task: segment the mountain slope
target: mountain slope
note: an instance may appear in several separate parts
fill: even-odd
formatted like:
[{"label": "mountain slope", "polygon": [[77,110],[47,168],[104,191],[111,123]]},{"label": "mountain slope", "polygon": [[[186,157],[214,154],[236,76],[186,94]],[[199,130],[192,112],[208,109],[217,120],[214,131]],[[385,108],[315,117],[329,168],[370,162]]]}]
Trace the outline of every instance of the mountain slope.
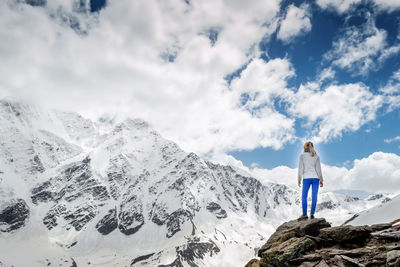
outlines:
[{"label": "mountain slope", "polygon": [[[0,102],[1,141],[0,154],[0,248],[2,252],[0,262],[7,264],[37,266],[51,264],[64,266],[96,264],[102,266],[229,266],[228,262],[246,263],[249,258],[281,222],[299,216],[299,192],[281,184],[261,184],[257,179],[244,175],[231,167],[204,160],[195,154],[183,151],[174,143],[165,139],[142,120],[132,119],[104,127],[75,113],[58,111],[46,111],[16,102],[4,100]],[[381,202],[380,197],[366,201],[338,194],[328,193],[320,195],[318,213],[337,221],[342,218]],[[20,251],[24,251],[24,257],[20,257]]]},{"label": "mountain slope", "polygon": [[365,225],[383,223],[389,223],[400,219],[400,195],[397,196],[386,202],[367,210],[361,212],[355,215],[345,223],[352,225]]}]

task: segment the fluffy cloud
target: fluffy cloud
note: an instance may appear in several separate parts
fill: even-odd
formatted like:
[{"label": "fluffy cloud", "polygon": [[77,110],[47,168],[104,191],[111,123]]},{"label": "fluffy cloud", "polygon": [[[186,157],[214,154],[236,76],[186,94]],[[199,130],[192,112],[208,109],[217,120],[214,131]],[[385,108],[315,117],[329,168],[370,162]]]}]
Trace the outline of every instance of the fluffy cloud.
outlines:
[{"label": "fluffy cloud", "polygon": [[[276,31],[280,5],[280,1],[255,0],[251,5],[242,1],[192,1],[188,4],[181,0],[157,1],[112,1],[98,13],[81,12],[69,1],[49,1],[45,7],[34,7],[15,0],[8,0],[0,2],[0,38],[5,41],[0,43],[0,96],[11,96],[47,106],[78,111],[91,118],[97,118],[105,114],[119,114],[120,118],[127,117],[139,117],[148,121],[166,137],[176,141],[186,150],[205,154],[213,150],[250,149],[260,146],[279,148],[294,136],[293,120],[278,112],[271,106],[263,106],[253,112],[240,105],[241,97],[240,84],[244,86],[249,84],[247,76],[260,71],[251,66],[257,65],[263,73],[270,76],[257,81],[261,85],[255,85],[254,90],[269,88],[277,90],[285,85],[285,78],[294,74],[286,60],[272,60],[264,65],[255,58],[241,77],[234,81],[235,89],[229,87],[224,77],[240,68],[259,54],[256,44]],[[281,69],[274,71],[270,70],[280,65]]]},{"label": "fluffy cloud", "polygon": [[347,11],[351,8],[355,7],[357,4],[361,3],[361,0],[317,0],[316,2],[318,6],[319,6],[324,9],[333,9],[339,13],[343,13]]},{"label": "fluffy cloud", "polygon": [[[336,11],[337,13],[341,14],[349,11],[356,7],[356,6],[362,2],[361,0],[317,0],[316,2],[318,6],[319,6],[323,9],[332,9]],[[364,2],[370,3],[375,6],[379,9],[383,11],[388,11],[390,12],[396,10],[400,8],[400,2],[396,0],[368,0]]]},{"label": "fluffy cloud", "polygon": [[351,182],[352,186],[357,185],[358,188],[374,192],[378,191],[385,192],[392,192],[399,191],[400,173],[398,166],[400,166],[400,158],[397,154],[379,152],[375,152],[368,157],[363,159],[354,161],[354,167],[349,172],[347,176]]},{"label": "fluffy cloud", "polygon": [[390,78],[385,86],[378,90],[382,93],[385,100],[385,104],[387,105],[387,111],[389,112],[399,107],[400,107],[400,69],[398,69],[398,70],[394,72]]},{"label": "fluffy cloud", "polygon": [[[400,171],[398,167],[400,164],[400,156],[390,153],[376,152],[365,158],[354,160],[352,168],[338,167],[322,164],[322,170],[324,177],[324,185],[323,190],[330,191],[344,189],[363,190],[376,193],[382,192],[391,193],[400,193]],[[280,166],[273,169],[260,169],[256,168],[248,171],[253,175],[265,183],[270,182],[275,182],[285,184],[294,188],[297,187],[297,168],[293,169],[285,166]]]},{"label": "fluffy cloud", "polygon": [[382,95],[375,95],[369,91],[369,88],[362,84],[329,85],[320,91],[320,83],[312,82],[300,86],[299,90],[295,93],[289,94],[287,99],[290,104],[289,111],[295,117],[307,118],[307,127],[314,129],[306,139],[310,139],[317,143],[324,142],[336,137],[340,137],[344,131],[356,131],[364,124],[375,119],[377,110],[382,106]]},{"label": "fluffy cloud", "polygon": [[231,88],[241,96],[244,108],[248,109],[253,111],[263,105],[268,105],[273,110],[274,98],[285,94],[287,85],[287,80],[295,75],[294,70],[290,63],[287,59],[274,59],[267,62],[261,59],[255,59],[247,65],[246,69],[242,72],[240,76],[231,82]]},{"label": "fluffy cloud", "polygon": [[344,32],[333,44],[333,49],[323,56],[334,66],[352,71],[352,75],[366,75],[370,70],[378,67],[375,62],[381,55],[381,62],[387,58],[384,54],[384,50],[387,46],[386,39],[387,34],[385,30],[379,29],[375,26],[374,19],[370,14],[367,14],[367,21],[360,30],[360,27],[352,26],[348,27]]},{"label": "fluffy cloud", "polygon": [[400,2],[396,0],[372,0],[373,3],[379,8],[383,10],[389,11],[390,12],[396,10],[400,8]]},{"label": "fluffy cloud", "polygon": [[[317,131],[312,133],[321,141],[340,136],[342,131],[355,131],[364,123],[373,119],[380,102],[379,97],[370,94],[364,85],[335,85],[320,91],[312,86],[335,77],[332,68],[325,68],[315,82],[304,85],[296,93],[294,88],[288,88],[288,80],[295,76],[295,71],[288,58],[278,58],[267,61],[259,58],[258,44],[276,32],[279,24],[280,1],[254,0],[251,5],[242,1],[192,1],[188,4],[180,0],[154,1],[108,1],[108,5],[98,13],[82,12],[70,1],[58,0],[48,1],[45,7],[33,7],[17,0],[0,1],[0,39],[5,41],[0,43],[0,97],[11,96],[47,106],[77,111],[93,119],[118,114],[117,121],[127,117],[139,117],[149,122],[164,136],[177,142],[187,151],[194,151],[203,155],[217,154],[239,149],[253,149],[260,146],[279,149],[286,143],[297,139],[294,127],[296,118],[306,118]],[[287,9],[285,19],[281,22],[278,35],[288,41],[311,28],[307,4],[297,7],[292,5]],[[235,72],[240,74],[229,83],[223,78]],[[306,108],[308,102],[315,106],[315,113]],[[331,100],[336,98],[342,110]]]},{"label": "fluffy cloud", "polygon": [[304,4],[297,8],[295,5],[290,5],[287,10],[285,18],[281,21],[278,33],[277,34],[277,38],[287,43],[293,40],[297,36],[302,35],[308,33],[311,29],[312,25],[310,20],[311,14],[309,11],[309,6]]}]

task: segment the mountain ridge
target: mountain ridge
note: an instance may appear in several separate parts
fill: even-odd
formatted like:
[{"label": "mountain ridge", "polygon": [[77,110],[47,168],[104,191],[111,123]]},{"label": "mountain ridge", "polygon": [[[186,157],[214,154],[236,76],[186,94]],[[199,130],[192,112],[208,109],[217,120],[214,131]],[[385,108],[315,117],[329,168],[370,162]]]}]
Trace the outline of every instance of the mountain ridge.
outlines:
[{"label": "mountain ridge", "polygon": [[[54,264],[67,260],[67,267],[72,261],[78,265],[96,264],[112,266],[172,266],[179,264],[186,266],[230,266],[223,260],[229,257],[244,263],[260,244],[282,221],[297,215],[299,202],[298,192],[284,185],[276,184],[263,184],[256,179],[237,172],[234,168],[205,160],[194,153],[186,153],[175,143],[165,139],[146,122],[139,119],[128,119],[102,130],[101,126],[75,113],[56,111],[45,111],[27,105],[1,100],[0,105],[0,122],[4,126],[1,132],[2,143],[0,149],[0,196],[8,196],[0,199],[0,233],[8,243],[0,242],[0,248],[8,253],[0,261],[15,264],[22,260],[9,249],[29,248],[33,253],[25,258],[33,266],[39,266],[44,262]],[[380,202],[380,198],[365,202],[331,193],[320,196],[319,212],[336,210],[339,214]],[[34,247],[40,241],[43,248]],[[16,143],[17,137],[25,141]],[[12,214],[11,219],[3,214]],[[49,133],[42,136],[43,130]]]}]

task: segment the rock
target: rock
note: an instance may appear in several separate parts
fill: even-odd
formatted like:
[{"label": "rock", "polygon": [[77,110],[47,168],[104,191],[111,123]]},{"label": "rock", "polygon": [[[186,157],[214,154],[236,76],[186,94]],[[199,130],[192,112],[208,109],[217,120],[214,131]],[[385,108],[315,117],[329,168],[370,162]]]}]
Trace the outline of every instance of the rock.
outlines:
[{"label": "rock", "polygon": [[353,264],[353,265],[361,267],[365,267],[365,265],[363,264],[361,264],[356,260],[344,255],[341,255],[342,259],[348,262]]},{"label": "rock", "polygon": [[253,259],[249,261],[245,266],[246,267],[260,267],[260,261],[257,259]]},{"label": "rock", "polygon": [[326,262],[325,260],[321,260],[315,267],[329,267],[329,266]]},{"label": "rock", "polygon": [[390,263],[395,261],[400,258],[400,250],[393,250],[388,252],[387,253],[387,263]]},{"label": "rock", "polygon": [[182,209],[178,209],[170,214],[168,218],[166,223],[167,229],[167,235],[166,233],[167,238],[170,238],[175,234],[180,231],[182,226],[185,222],[186,221],[190,220],[194,217],[193,216],[190,211]]},{"label": "rock", "polygon": [[216,218],[220,219],[228,217],[227,216],[227,214],[225,210],[221,208],[221,207],[218,203],[212,202],[211,202],[207,205],[206,209],[210,211],[211,213],[215,214]]},{"label": "rock", "polygon": [[16,230],[24,226],[26,222],[29,217],[30,212],[29,208],[26,203],[23,199],[16,199],[9,203],[0,213],[0,232],[11,232]]},{"label": "rock", "polygon": [[322,257],[320,254],[316,253],[312,253],[303,256],[299,258],[296,258],[290,261],[291,264],[301,263],[307,261],[313,261],[311,262],[317,261],[317,264]]},{"label": "rock", "polygon": [[181,265],[177,264],[178,265],[170,265],[173,266],[184,266],[181,261],[188,263],[189,266],[197,266],[196,259],[203,259],[207,254],[211,257],[216,254],[220,252],[220,250],[213,241],[209,240],[205,242],[201,242],[199,238],[196,238],[188,240],[187,244],[177,247],[176,246],[177,259],[179,259]]},{"label": "rock", "polygon": [[333,257],[333,260],[332,260],[335,265],[333,266],[342,267],[346,267],[345,263],[343,259],[340,255],[337,255]]},{"label": "rock", "polygon": [[[377,224],[369,226],[357,226],[345,225],[333,227],[323,227],[326,223],[325,219],[320,220],[290,221],[283,224],[277,228],[276,232],[271,235],[267,242],[258,253],[261,258],[260,260],[254,259],[249,262],[245,267],[273,267],[278,266],[327,267],[331,266],[340,267],[372,267],[391,266],[400,267],[400,246],[398,239],[400,230],[397,225],[385,224]],[[315,229],[310,229],[312,225]]]},{"label": "rock", "polygon": [[316,261],[314,262],[304,262],[300,265],[298,266],[301,267],[313,267],[315,266],[320,262]]},{"label": "rock", "polygon": [[392,226],[390,223],[383,223],[381,224],[374,224],[370,226],[369,227],[371,232],[381,231],[389,228]]},{"label": "rock", "polygon": [[370,229],[366,226],[359,226],[343,225],[345,226],[340,226],[321,229],[320,233],[319,233],[318,237],[325,239],[330,239],[337,243],[344,244],[350,244],[348,245],[354,244],[361,245],[365,243],[368,238],[370,238]]},{"label": "rock", "polygon": [[384,230],[379,232],[373,233],[372,234],[375,238],[384,239],[396,240],[400,240],[400,231],[388,231]]},{"label": "rock", "polygon": [[321,218],[316,218],[316,219],[301,221],[294,220],[286,222],[278,227],[275,233],[273,233],[266,243],[260,248],[258,252],[258,256],[261,257],[261,254],[268,249],[278,245],[287,240],[293,237],[302,237],[306,235],[315,236],[319,234],[320,229],[326,228],[331,226],[325,219]]},{"label": "rock", "polygon": [[118,217],[119,224],[118,227],[120,231],[126,235],[130,235],[134,234],[143,226],[145,222],[143,212],[143,206],[139,198],[135,195],[129,197],[122,202],[120,206],[120,211]]},{"label": "rock", "polygon": [[332,257],[336,255],[344,255],[352,257],[358,257],[372,252],[372,249],[368,248],[360,248],[348,250],[339,249],[331,248],[324,248],[326,249],[316,250],[317,253],[325,254],[328,255]]},{"label": "rock", "polygon": [[84,226],[96,216],[96,213],[95,208],[87,204],[88,205],[84,205],[76,210],[70,211],[64,216],[64,219],[69,222],[69,224],[73,226],[74,227],[76,231],[80,231]]},{"label": "rock", "polygon": [[305,237],[293,237],[263,252],[262,253],[262,257],[261,262],[269,264],[273,266],[282,266],[287,265],[289,261],[299,257],[301,255],[308,251],[316,246],[316,243],[310,239]]},{"label": "rock", "polygon": [[120,223],[118,226],[119,230],[126,235],[131,235],[137,232],[144,224],[144,218],[142,214],[140,213],[131,213],[127,211],[124,211],[119,213],[118,220],[119,218]]},{"label": "rock", "polygon": [[117,214],[116,208],[109,210],[107,215],[106,215],[96,224],[96,228],[101,234],[106,235],[110,233],[116,229],[118,225]]},{"label": "rock", "polygon": [[139,256],[132,260],[131,265],[132,266],[134,266],[135,263],[145,260],[153,256],[156,253],[151,253],[149,254],[144,255],[140,256]]}]

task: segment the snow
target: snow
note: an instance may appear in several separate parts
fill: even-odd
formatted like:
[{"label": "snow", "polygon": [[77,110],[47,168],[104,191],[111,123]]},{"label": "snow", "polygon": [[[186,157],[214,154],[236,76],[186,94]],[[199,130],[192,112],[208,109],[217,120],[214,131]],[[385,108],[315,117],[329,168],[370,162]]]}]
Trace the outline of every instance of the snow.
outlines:
[{"label": "snow", "polygon": [[352,225],[368,225],[382,223],[390,223],[400,218],[400,195],[395,196],[392,200],[374,207],[359,213],[357,217],[348,223]]},{"label": "snow", "polygon": [[[191,241],[204,244],[204,257],[195,257],[195,263],[200,266],[221,266],[244,265],[282,222],[296,218],[300,215],[300,192],[280,184],[262,184],[246,172],[230,166],[224,166],[206,161],[195,154],[182,151],[177,144],[165,139],[141,119],[129,119],[117,124],[100,125],[72,112],[48,111],[22,104],[3,100],[0,105],[0,211],[16,199],[23,199],[30,208],[29,218],[24,227],[9,233],[0,232],[0,262],[20,266],[43,266],[49,264],[71,266],[71,258],[80,266],[91,264],[101,266],[128,266],[134,258],[155,253],[147,259],[139,262],[134,266],[153,266],[172,263],[177,257],[177,249],[185,250]],[[358,199],[330,192],[319,194],[317,216],[324,217],[335,226],[354,214],[380,204],[385,195],[369,199]],[[95,228],[99,222],[112,209],[116,210],[119,227],[123,221],[130,227],[142,225],[137,232],[126,236],[118,227],[105,236]],[[31,197],[33,188],[37,188],[47,182],[49,186],[45,190],[58,199],[46,199],[34,204]],[[207,206],[211,203],[217,203],[226,214],[227,218],[218,218]],[[93,213],[93,217],[84,223],[81,229],[76,230],[72,222],[77,218],[81,219]],[[57,224],[49,230],[42,221],[51,213]],[[101,197],[91,190],[105,187],[108,195]],[[121,218],[124,211],[127,215],[137,214],[132,223]],[[62,207],[67,214],[54,215],[51,210]],[[206,250],[215,246],[219,248],[219,253]],[[398,202],[398,197],[382,206]]]}]

